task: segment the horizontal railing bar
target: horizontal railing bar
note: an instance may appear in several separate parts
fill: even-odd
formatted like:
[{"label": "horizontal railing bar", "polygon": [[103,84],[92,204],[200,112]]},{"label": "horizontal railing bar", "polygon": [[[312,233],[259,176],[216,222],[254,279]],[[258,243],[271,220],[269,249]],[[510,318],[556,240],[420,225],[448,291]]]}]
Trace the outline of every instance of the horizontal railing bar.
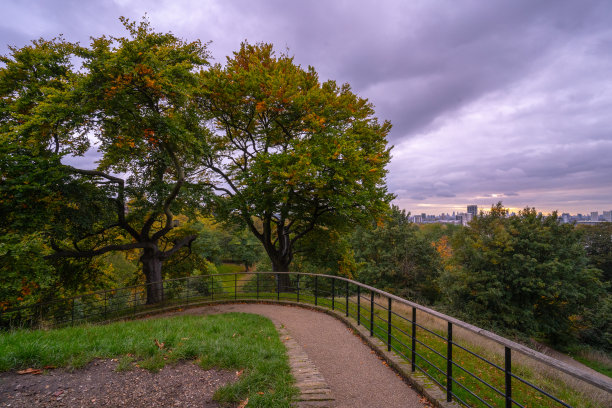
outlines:
[{"label": "horizontal railing bar", "polygon": [[[396,342],[392,342],[392,347],[394,347],[394,344],[398,343],[403,346],[406,350],[410,351],[410,346],[404,343],[399,339],[393,336],[391,337],[396,340],[394,341]],[[410,360],[409,358],[408,360]]]},{"label": "horizontal railing bar", "polygon": [[[485,401],[480,397],[471,391],[462,384],[453,378],[452,379],[453,383],[457,384],[458,385],[463,389],[469,393],[471,395],[476,398],[490,408],[496,408],[494,407]],[[457,395],[454,393],[451,394],[456,398],[457,398]]]},{"label": "horizontal railing bar", "polygon": [[483,357],[460,345],[454,342],[452,342],[452,344],[461,349],[465,351],[478,358],[494,367],[503,372],[506,370],[496,364]]},{"label": "horizontal railing bar", "polygon": [[422,345],[436,354],[442,358],[446,361],[447,359],[447,357],[441,354],[441,353],[430,347],[426,344],[422,342],[417,338],[416,337],[416,342]]},{"label": "horizontal railing bar", "polygon": [[436,383],[440,387],[445,391],[446,391],[446,386],[443,385],[438,381],[431,375],[429,373],[416,363],[414,363],[415,367],[419,369],[421,373],[422,373],[428,377],[430,379]]},{"label": "horizontal railing bar", "polygon": [[388,310],[386,305],[384,305],[380,304],[375,301],[374,300],[374,305],[378,306],[386,312]]},{"label": "horizontal railing bar", "polygon": [[[429,364],[429,366],[430,366],[435,369],[439,372],[445,376],[446,376],[446,372],[444,371],[440,368],[427,359],[419,353],[415,351],[415,354],[420,357],[423,361]],[[423,368],[422,370],[424,371]]]},{"label": "horizontal railing bar", "polygon": [[567,408],[572,408],[571,406],[555,397],[543,390],[531,383],[511,373],[511,376],[516,379],[534,389],[544,395],[550,398],[559,403]]},{"label": "horizontal railing bar", "polygon": [[412,338],[412,336],[413,335],[409,334],[402,329],[396,326],[392,323],[391,326],[396,330],[400,332],[406,336],[410,338]]},{"label": "horizontal railing bar", "polygon": [[393,350],[406,360],[410,362],[411,362],[411,359],[402,352],[402,351],[395,347],[396,346],[392,344],[391,347]]},{"label": "horizontal railing bar", "polygon": [[[453,361],[452,360],[452,364],[468,374],[478,381],[485,385],[497,393],[502,396],[505,396],[504,392],[501,391],[492,385],[488,383],[467,369],[459,365]],[[454,377],[457,378],[456,374]]]},{"label": "horizontal railing bar", "polygon": [[402,315],[392,310],[392,314],[410,323],[412,323],[412,320],[411,320],[406,317],[405,317]]},{"label": "horizontal railing bar", "polygon": [[441,339],[446,342],[447,340],[447,338],[423,326],[418,323],[414,323],[417,327],[421,328],[426,331],[435,336]]}]

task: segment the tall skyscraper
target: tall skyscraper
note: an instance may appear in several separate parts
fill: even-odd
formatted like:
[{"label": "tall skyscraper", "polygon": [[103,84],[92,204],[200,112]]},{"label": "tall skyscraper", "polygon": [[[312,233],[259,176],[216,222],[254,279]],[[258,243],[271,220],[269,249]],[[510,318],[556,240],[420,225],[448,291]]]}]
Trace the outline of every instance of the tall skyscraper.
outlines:
[{"label": "tall skyscraper", "polygon": [[468,205],[467,208],[467,213],[472,214],[473,217],[476,217],[478,214],[478,209],[477,205]]},{"label": "tall skyscraper", "polygon": [[611,222],[612,222],[612,210],[610,211],[603,211],[603,215],[604,221]]},{"label": "tall skyscraper", "polygon": [[591,211],[591,216],[590,220],[593,221],[598,221],[599,219],[598,212],[596,211],[592,212]]}]

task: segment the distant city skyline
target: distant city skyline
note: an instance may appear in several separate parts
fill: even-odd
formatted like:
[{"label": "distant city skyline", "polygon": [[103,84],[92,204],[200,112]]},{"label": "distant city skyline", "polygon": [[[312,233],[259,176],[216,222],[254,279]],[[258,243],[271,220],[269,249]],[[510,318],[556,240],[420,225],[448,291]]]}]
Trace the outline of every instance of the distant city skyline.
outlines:
[{"label": "distant city skyline", "polygon": [[[487,214],[489,209],[479,209],[477,205],[467,205],[464,211],[443,212],[439,213],[428,213],[424,212],[418,213],[409,212],[409,217],[410,221],[418,224],[427,223],[438,223],[462,225],[466,226],[476,217],[482,214]],[[604,210],[601,214],[597,211],[592,211],[586,214],[579,213],[575,214],[571,214],[566,212],[559,212],[557,215],[561,223],[573,223],[591,225],[595,225],[604,222],[612,222],[612,210]],[[508,208],[510,216],[520,213]],[[537,213],[547,216],[551,214],[544,213],[539,211]]]},{"label": "distant city skyline", "polygon": [[[453,212],[458,213],[466,213],[468,204],[461,205],[448,205],[440,206],[433,204],[424,203],[412,208],[405,208],[395,202],[393,204],[404,210],[412,215],[425,213],[429,215],[452,214]],[[558,209],[557,212],[559,216],[564,213],[568,213],[572,215],[583,214],[581,215],[590,216],[593,211],[597,212],[601,217],[606,212],[612,211],[612,203],[611,205],[594,208],[586,208],[582,211],[575,211]],[[541,212],[544,214],[550,214],[555,210],[548,210],[533,206],[511,207],[502,202],[504,208],[506,208],[511,212],[517,213],[526,208],[535,208],[537,212]],[[482,211],[487,212],[498,202],[494,202],[487,205],[482,205],[478,204],[478,212]]]},{"label": "distant city skyline", "polygon": [[[210,44],[211,62],[223,64],[242,41],[273,43],[278,54],[287,50],[301,66],[314,66],[322,81],[333,79],[339,84],[348,83],[358,95],[370,100],[380,121],[388,120],[393,124],[388,143],[394,146],[387,179],[389,191],[398,197],[393,203],[408,211],[434,213],[464,211],[467,204],[476,204],[483,210],[500,201],[514,212],[529,206],[543,212],[585,213],[609,210],[612,203],[612,129],[610,73],[612,69],[612,3],[608,0],[577,0],[537,1],[526,0],[466,1],[459,6],[451,0],[411,1],[397,0],[379,1],[361,0],[357,3],[348,0],[299,2],[228,0],[126,0],[77,2],[70,0],[3,0],[0,27],[0,55],[8,55],[10,45],[21,47],[38,38],[53,38],[62,33],[67,40],[89,44],[89,37],[127,35],[118,18],[122,16],[138,21],[146,14],[156,32],[170,32],[189,41],[199,39]],[[86,162],[97,152],[88,152]],[[71,163],[79,167],[79,157]]]}]

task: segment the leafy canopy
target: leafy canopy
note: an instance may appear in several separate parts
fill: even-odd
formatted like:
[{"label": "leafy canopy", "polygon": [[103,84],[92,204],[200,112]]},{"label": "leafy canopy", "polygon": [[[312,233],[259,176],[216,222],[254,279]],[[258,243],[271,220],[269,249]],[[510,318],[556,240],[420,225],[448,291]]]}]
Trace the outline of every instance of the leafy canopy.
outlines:
[{"label": "leafy canopy", "polygon": [[[390,158],[386,137],[391,127],[388,122],[380,124],[375,117],[372,105],[352,92],[348,85],[339,86],[333,81],[320,82],[314,68],[303,69],[285,54],[276,55],[271,45],[243,43],[239,51],[229,58],[225,66],[218,64],[202,74],[204,88],[198,103],[213,124],[216,134],[211,141],[214,152],[205,159],[204,166],[208,171],[209,183],[218,193],[214,200],[215,211],[221,218],[246,224],[263,244],[275,268],[288,268],[297,242],[316,228],[340,226],[367,219],[384,211],[391,196],[387,192],[384,180],[386,173],[385,166]],[[254,223],[253,218],[261,220],[261,228]]]},{"label": "leafy canopy", "polygon": [[556,213],[546,217],[537,214],[534,208],[527,208],[512,216],[498,203],[489,214],[476,217],[467,227],[453,235],[453,260],[458,268],[448,270],[441,286],[448,296],[452,306],[504,330],[539,336],[557,343],[566,341],[571,338],[572,318],[578,316],[594,303],[602,292],[602,287],[599,277],[600,271],[589,267],[587,257],[578,232],[572,224],[561,224]]}]

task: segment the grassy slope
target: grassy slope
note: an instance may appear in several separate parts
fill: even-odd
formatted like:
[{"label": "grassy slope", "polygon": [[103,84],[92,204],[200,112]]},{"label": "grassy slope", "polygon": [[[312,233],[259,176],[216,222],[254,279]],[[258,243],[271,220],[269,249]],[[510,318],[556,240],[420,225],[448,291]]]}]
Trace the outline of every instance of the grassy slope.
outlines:
[{"label": "grassy slope", "polygon": [[[47,331],[30,331],[22,330],[0,334],[0,371],[30,367],[41,368],[48,365],[63,367],[79,368],[96,358],[121,357],[120,369],[129,369],[132,358],[142,367],[155,371],[167,364],[181,360],[195,359],[204,370],[213,367],[235,370],[244,369],[244,373],[238,382],[222,388],[215,395],[216,401],[236,403],[249,397],[249,406],[274,407],[288,407],[290,399],[295,393],[284,347],[272,323],[267,319],[257,315],[232,313],[223,315],[199,316],[182,316],[152,320],[116,323],[102,326],[83,326]],[[155,343],[155,339],[165,344],[161,350]]]}]

